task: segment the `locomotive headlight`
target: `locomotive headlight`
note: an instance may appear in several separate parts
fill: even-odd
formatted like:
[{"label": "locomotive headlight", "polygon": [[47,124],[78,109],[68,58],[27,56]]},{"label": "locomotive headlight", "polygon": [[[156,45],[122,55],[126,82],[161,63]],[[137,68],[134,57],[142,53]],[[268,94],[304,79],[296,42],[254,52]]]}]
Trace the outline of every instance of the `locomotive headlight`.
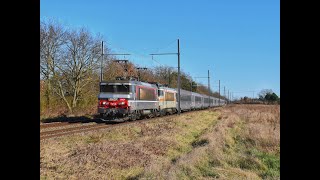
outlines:
[{"label": "locomotive headlight", "polygon": [[119,105],[124,105],[126,103],[124,102],[119,102]]},{"label": "locomotive headlight", "polygon": [[100,104],[105,105],[109,105],[109,102],[105,101],[101,101],[103,102]]}]

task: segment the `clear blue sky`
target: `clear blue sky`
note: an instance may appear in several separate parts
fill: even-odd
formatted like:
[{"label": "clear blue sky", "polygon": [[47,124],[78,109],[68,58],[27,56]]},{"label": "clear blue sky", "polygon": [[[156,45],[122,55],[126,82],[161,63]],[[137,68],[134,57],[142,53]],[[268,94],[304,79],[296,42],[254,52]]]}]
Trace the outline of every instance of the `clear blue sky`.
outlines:
[{"label": "clear blue sky", "polygon": [[[148,54],[155,53],[177,52],[177,39],[180,38],[181,69],[193,77],[205,77],[210,68],[211,86],[214,91],[218,90],[218,80],[221,80],[221,94],[223,94],[223,85],[228,90],[234,92],[234,96],[247,96],[252,97],[254,91],[255,97],[261,89],[271,89],[280,97],[280,0],[156,0],[115,0],[111,1],[105,0],[98,1],[70,0],[65,1],[59,0],[40,0],[40,18],[54,18],[66,25],[73,27],[87,27],[93,34],[100,33],[111,49],[113,53],[131,53],[132,55],[124,57],[141,66],[151,68],[158,65],[165,65],[177,67],[177,56],[153,56],[154,61]],[[207,84],[207,79],[201,78],[196,81]]]}]

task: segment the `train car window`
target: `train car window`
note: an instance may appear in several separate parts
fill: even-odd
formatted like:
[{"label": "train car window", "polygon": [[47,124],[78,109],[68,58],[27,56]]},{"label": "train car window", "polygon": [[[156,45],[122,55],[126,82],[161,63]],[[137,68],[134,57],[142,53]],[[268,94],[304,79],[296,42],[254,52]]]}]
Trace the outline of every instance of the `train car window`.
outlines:
[{"label": "train car window", "polygon": [[158,90],[158,96],[163,96],[164,94],[163,90]]},{"label": "train car window", "polygon": [[209,99],[208,98],[204,98],[204,103],[209,103]]},{"label": "train car window", "polygon": [[201,102],[201,97],[195,96],[195,101],[197,102]]},{"label": "train car window", "polygon": [[174,101],[174,93],[166,92],[165,99],[165,101]]},{"label": "train car window", "polygon": [[181,96],[181,101],[191,101],[191,96],[188,96],[184,95],[186,96]]},{"label": "train car window", "polygon": [[147,100],[154,101],[156,97],[155,96],[155,90],[153,89],[149,89],[139,88],[139,100]]},{"label": "train car window", "polygon": [[100,85],[100,92],[116,93],[121,93],[121,94],[125,93],[129,93],[130,92],[130,88],[132,88],[128,85]]}]

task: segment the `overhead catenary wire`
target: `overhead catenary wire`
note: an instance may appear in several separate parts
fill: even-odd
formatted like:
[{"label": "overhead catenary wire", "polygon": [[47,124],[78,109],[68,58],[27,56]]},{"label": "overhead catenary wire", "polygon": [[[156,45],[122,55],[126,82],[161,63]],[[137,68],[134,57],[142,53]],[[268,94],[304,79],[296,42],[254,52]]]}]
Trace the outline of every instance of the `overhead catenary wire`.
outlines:
[{"label": "overhead catenary wire", "polygon": [[[115,44],[112,45],[113,48],[119,49],[123,51],[128,52],[134,56],[132,56],[130,57],[136,56],[141,58],[141,60],[145,60],[150,61],[150,55],[151,55],[151,61],[155,62],[156,63],[161,66],[165,66],[172,67],[169,65],[164,64],[160,62],[158,62],[160,61],[153,56],[156,55],[174,55],[179,53],[157,53],[160,52],[162,50],[167,48],[171,46],[176,40],[174,40],[172,41],[166,45],[161,47],[162,48],[158,48],[153,51],[155,53],[151,54],[149,54],[149,56],[145,55],[147,53],[141,53],[133,50],[129,50],[126,48],[124,48]],[[149,63],[148,65],[148,69],[155,69],[150,67]],[[144,52],[148,50],[149,49],[144,48],[143,51]],[[201,82],[198,84],[206,84]],[[137,61],[133,60],[131,61],[135,62]],[[208,78],[206,77],[201,77],[202,78]],[[211,85],[213,87],[217,87],[212,85]],[[179,67],[175,67],[173,68],[177,68]],[[196,78],[200,78],[200,77],[196,77]],[[151,49],[150,47],[149,50]]]},{"label": "overhead catenary wire", "polygon": [[157,53],[159,52],[159,51],[164,49],[168,47],[175,42],[176,42],[176,39],[174,39],[174,40],[164,47],[163,48],[159,48],[155,51],[151,51]]},{"label": "overhead catenary wire", "polygon": [[[157,48],[156,50],[150,48],[150,49],[143,48],[145,49],[142,51],[146,53],[140,53],[136,51],[130,50],[126,48],[124,48],[118,45],[113,43],[112,47],[119,49],[123,51],[128,52],[132,54],[134,55],[132,56],[136,56],[141,57],[147,61],[149,61],[150,56],[144,55],[147,54],[146,51],[159,52],[159,51],[169,47],[170,46],[175,42],[177,41],[175,40],[172,41],[166,45],[161,48]],[[165,65],[161,63],[153,57],[152,56],[151,60],[162,66],[166,66]],[[133,61],[135,61],[134,59]]]}]

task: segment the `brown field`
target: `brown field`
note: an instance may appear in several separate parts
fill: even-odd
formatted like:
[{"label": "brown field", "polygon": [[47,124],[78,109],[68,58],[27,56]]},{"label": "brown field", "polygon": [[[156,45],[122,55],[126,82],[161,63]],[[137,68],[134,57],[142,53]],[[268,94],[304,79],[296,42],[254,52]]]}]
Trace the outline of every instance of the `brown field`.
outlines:
[{"label": "brown field", "polygon": [[152,121],[143,121],[125,126],[116,126],[112,128],[48,139],[40,142],[40,179],[47,179],[280,179],[280,105],[233,105],[226,107],[188,113],[184,113],[179,116],[171,116]]}]

